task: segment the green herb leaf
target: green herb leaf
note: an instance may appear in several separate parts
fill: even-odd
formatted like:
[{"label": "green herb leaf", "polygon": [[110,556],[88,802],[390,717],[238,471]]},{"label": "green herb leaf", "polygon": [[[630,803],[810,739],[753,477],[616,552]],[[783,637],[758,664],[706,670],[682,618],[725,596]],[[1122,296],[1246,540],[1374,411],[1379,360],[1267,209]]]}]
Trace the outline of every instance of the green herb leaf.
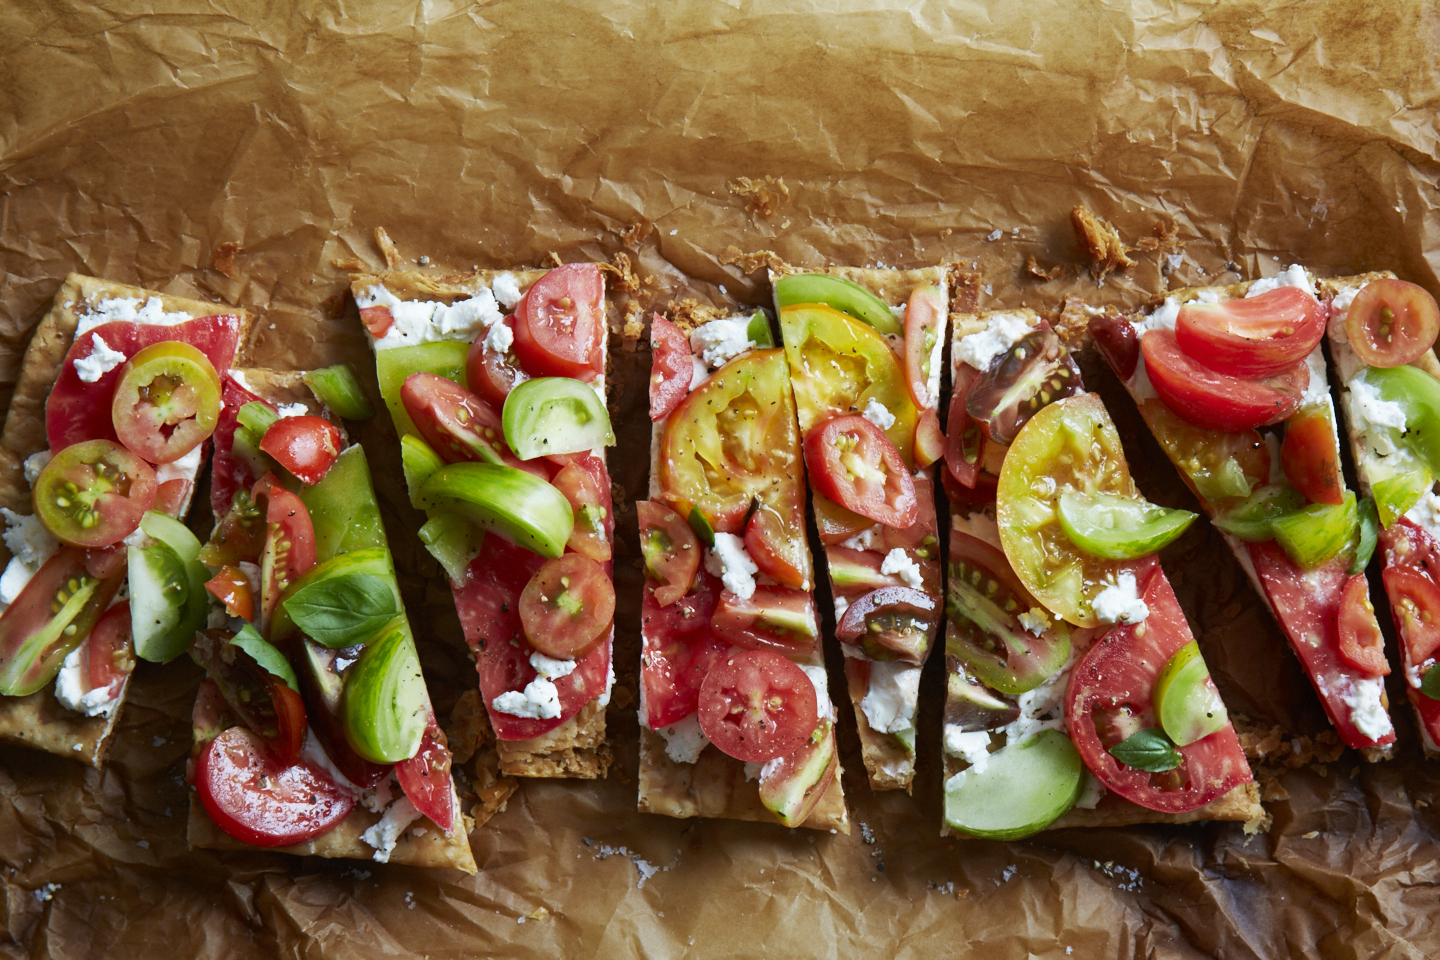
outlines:
[{"label": "green herb leaf", "polygon": [[1433,700],[1440,700],[1440,668],[1440,663],[1427,669],[1420,687],[1422,694]]},{"label": "green herb leaf", "polygon": [[1161,728],[1150,728],[1139,731],[1108,750],[1121,763],[1133,768],[1152,773],[1166,772],[1179,766],[1183,759],[1173,743]]},{"label": "green herb leaf", "polygon": [[283,679],[287,685],[298,693],[298,679],[287,659],[278,649],[263,638],[253,625],[246,623],[230,642],[249,655],[263,668],[273,675]]},{"label": "green herb leaf", "polygon": [[715,532],[710,521],[698,507],[693,507],[688,517],[688,523],[697,536],[707,545],[713,547],[715,540]]},{"label": "green herb leaf", "polygon": [[372,574],[350,573],[313,582],[283,601],[284,608],[301,631],[321,645],[336,648],[366,642],[401,612],[391,588],[384,579]]},{"label": "green herb leaf", "polygon": [[1364,572],[1372,557],[1378,542],[1378,534],[1380,527],[1377,505],[1371,497],[1365,497],[1358,502],[1359,531],[1355,557],[1348,571],[1352,575]]}]

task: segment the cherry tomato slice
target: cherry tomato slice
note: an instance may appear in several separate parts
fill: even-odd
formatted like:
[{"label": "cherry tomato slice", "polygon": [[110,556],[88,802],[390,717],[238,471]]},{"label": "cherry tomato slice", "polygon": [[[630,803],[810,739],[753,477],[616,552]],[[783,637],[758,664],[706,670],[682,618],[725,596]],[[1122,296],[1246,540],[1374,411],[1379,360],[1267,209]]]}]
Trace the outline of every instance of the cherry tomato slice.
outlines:
[{"label": "cherry tomato slice", "polygon": [[836,635],[843,642],[858,646],[872,661],[903,660],[919,664],[923,662],[934,627],[940,618],[937,602],[923,592],[907,587],[890,586],[875,590],[860,597],[849,605],[837,624]]},{"label": "cherry tomato slice", "polygon": [[[945,316],[946,300],[944,289],[938,286],[924,286],[913,290],[907,302],[904,325],[906,383],[912,400],[920,410],[933,409],[938,403],[940,397],[931,395],[930,382],[933,371],[932,367],[941,363],[941,351],[936,349],[939,339],[939,331]],[[940,383],[937,375],[934,382]]]},{"label": "cherry tomato slice", "polygon": [[221,395],[219,376],[208,358],[198,348],[182,342],[162,342],[143,348],[124,367],[112,401],[112,416],[116,435],[125,446],[151,463],[170,463],[180,458],[209,437],[217,427]]},{"label": "cherry tomato slice", "polygon": [[1382,574],[1387,595],[1390,599],[1392,612],[1400,638],[1406,649],[1408,663],[1420,666],[1440,652],[1440,587],[1422,570],[1407,566],[1386,566]]},{"label": "cherry tomato slice", "polygon": [[260,557],[261,575],[261,633],[266,633],[272,615],[284,590],[316,564],[316,553],[314,526],[307,508],[297,495],[286,490],[268,475],[257,482],[253,491],[254,498],[266,497],[266,537]]},{"label": "cherry tomato slice", "polygon": [[979,423],[968,413],[967,404],[970,390],[981,375],[966,364],[960,364],[955,375],[947,426],[945,454],[946,467],[952,477],[963,487],[974,488],[978,483],[985,457],[985,444],[990,443]]},{"label": "cherry tomato slice", "polygon": [[601,563],[611,561],[613,554],[613,515],[609,475],[604,462],[591,454],[573,455],[550,482],[570,503],[575,519],[574,527],[565,547]]},{"label": "cherry tomato slice", "polygon": [[1107,789],[1146,808],[1167,813],[1181,813],[1197,809],[1253,779],[1235,730],[1229,726],[1179,749],[1183,763],[1172,772],[1153,774],[1122,764],[1108,751],[1133,730],[1160,726],[1152,706],[1153,692],[1161,670],[1179,650],[1193,639],[1184,614],[1160,566],[1154,563],[1140,587],[1150,615],[1140,624],[1120,624],[1091,646],[1072,672],[1065,699],[1065,718],[1071,737],[1086,765]]},{"label": "cherry tomato slice", "polygon": [[812,595],[804,591],[781,587],[757,586],[753,595],[746,600],[728,590],[721,592],[710,626],[716,635],[733,646],[754,650],[773,650],[791,656],[807,656],[813,649],[819,633],[819,620]]},{"label": "cherry tomato slice", "polygon": [[815,688],[800,667],[780,654],[767,650],[732,650],[710,669],[700,690],[698,713],[701,730],[717,748],[729,756],[748,762],[761,762],[795,752],[806,742],[818,723],[818,708]]},{"label": "cherry tomato slice", "polygon": [[298,844],[327,832],[347,816],[354,807],[354,797],[308,761],[291,764],[282,763],[252,731],[238,726],[223,731],[203,749],[197,768],[196,785],[201,804],[217,826],[236,839],[253,846],[270,847]]},{"label": "cherry tomato slice", "polygon": [[655,602],[660,607],[667,607],[684,597],[689,592],[699,570],[702,554],[698,539],[686,520],[660,501],[639,501],[637,505],[641,549],[644,556],[647,578],[656,581],[648,592],[653,593]]},{"label": "cherry tomato slice", "polygon": [[12,696],[29,695],[52,681],[66,657],[93,628],[124,581],[123,569],[103,581],[87,571],[87,557],[83,551],[63,547],[42,566],[0,616],[0,692]]},{"label": "cherry tomato slice", "polygon": [[1302,408],[1286,421],[1281,456],[1285,476],[1295,488],[1311,502],[1335,505],[1343,504],[1345,489],[1339,457],[1338,435],[1328,405],[1318,404]]},{"label": "cherry tomato slice", "polygon": [[688,340],[677,326],[658,314],[652,317],[652,370],[650,382],[650,417],[653,422],[664,419],[687,395],[694,375],[692,352]]},{"label": "cherry tomato slice", "polygon": [[523,367],[534,375],[560,376],[588,380],[604,372],[604,351],[607,334],[603,278],[599,267],[593,264],[567,264],[551,270],[532,285],[516,309],[514,350]]},{"label": "cherry tomato slice", "polygon": [[109,608],[92,629],[84,647],[85,674],[88,679],[87,691],[93,689],[110,689],[132,673],[136,663],[131,640],[130,610],[128,601],[122,601]]},{"label": "cherry tomato slice", "polygon": [[215,682],[230,708],[250,730],[260,737],[279,763],[289,765],[299,760],[305,744],[307,724],[305,707],[301,696],[282,679],[269,672],[219,630],[206,630],[197,634],[191,648],[191,656]]},{"label": "cherry tomato slice", "polygon": [[1352,666],[1369,676],[1385,676],[1391,672],[1384,651],[1384,642],[1369,595],[1368,580],[1363,572],[1350,577],[1345,586],[1339,611],[1338,628],[1340,657]]},{"label": "cherry tomato slice", "polygon": [[62,542],[86,548],[104,547],[122,540],[137,528],[145,512],[153,507],[157,486],[153,468],[136,454],[116,443],[106,440],[91,440],[69,446],[54,456],[36,479],[33,498],[36,513],[46,528]]},{"label": "cherry tomato slice", "polygon": [[[531,377],[520,368],[512,350],[503,352],[488,344],[489,335],[488,331],[473,342],[467,356],[466,374],[469,385],[482,399],[493,406],[503,407],[506,398],[513,388]],[[514,315],[503,318],[500,323],[514,331]]]},{"label": "cherry tomato slice", "polygon": [[1083,387],[1078,368],[1068,350],[1048,323],[1043,322],[992,363],[968,389],[967,412],[976,421],[989,439],[1003,445],[1009,445],[1027,421],[1046,405],[1082,391]]},{"label": "cherry tomato slice", "polygon": [[800,589],[809,589],[810,555],[803,537],[797,534],[805,527],[802,507],[797,501],[780,504],[790,512],[789,517],[782,517],[775,507],[768,504],[759,504],[751,516],[744,533],[745,548],[761,572],[785,586]]},{"label": "cherry tomato slice", "polygon": [[253,587],[248,577],[236,566],[224,565],[213,578],[205,584],[207,591],[224,605],[228,615],[250,621],[254,620],[255,597]]},{"label": "cherry tomato slice", "polygon": [[1189,303],[1180,307],[1175,333],[1179,349],[1199,364],[1230,376],[1244,378],[1262,378],[1279,374],[1304,361],[1325,335],[1327,312],[1315,297],[1301,288],[1286,286],[1256,296],[1219,303]]},{"label": "cherry tomato slice", "polygon": [[501,419],[489,405],[469,390],[437,374],[422,372],[407,376],[401,390],[402,402],[424,440],[445,463],[486,462],[517,467],[549,481],[550,470],[540,460],[520,461],[505,443]]},{"label": "cherry tomato slice", "polygon": [[394,318],[389,308],[383,305],[360,308],[362,323],[374,339],[382,339],[394,324]]},{"label": "cherry tomato slice", "polygon": [[916,426],[914,445],[914,454],[917,465],[922,468],[927,467],[943,458],[946,451],[946,439],[940,428],[938,416],[934,409],[926,408],[921,414]]},{"label": "cherry tomato slice", "polygon": [[566,554],[544,564],[532,577],[520,595],[519,612],[526,638],[542,654],[557,659],[574,659],[582,656],[600,644],[606,637],[613,620],[615,605],[614,589],[603,567],[587,557],[577,554]]},{"label": "cherry tomato slice", "polygon": [[[249,489],[266,470],[258,468],[244,455],[245,451],[236,449],[236,433],[238,426],[238,412],[246,403],[260,401],[258,396],[236,381],[236,377],[232,374],[224,377],[222,389],[223,405],[215,433],[210,484],[212,512],[217,516],[224,516],[231,507],[236,492]],[[262,463],[265,458],[257,457]]]},{"label": "cherry tomato slice", "polygon": [[269,427],[260,443],[261,450],[273,457],[283,467],[306,484],[313,485],[321,481],[338,458],[342,442],[339,429],[327,420],[317,416],[304,415],[282,418]]},{"label": "cherry tomato slice", "polygon": [[1157,329],[1146,332],[1140,339],[1148,376],[1159,398],[1174,412],[1187,422],[1197,427],[1233,432],[1245,431],[1285,420],[1299,408],[1309,381],[1309,368],[1304,364],[1298,364],[1288,370],[1264,380],[1239,378],[1208,368],[1185,355],[1179,348],[1174,331]]},{"label": "cherry tomato slice", "polygon": [[888,526],[903,528],[911,526],[918,519],[918,501],[913,480],[898,451],[879,428],[862,416],[849,415],[832,418],[817,425],[805,438],[804,455],[814,485],[821,493],[845,508]]},{"label": "cherry tomato slice", "polygon": [[444,831],[449,833],[455,821],[455,797],[454,782],[451,775],[452,757],[444,734],[432,717],[419,749],[414,757],[395,764],[394,769],[398,780],[406,796],[416,808]]},{"label": "cherry tomato slice", "polygon": [[1370,366],[1393,367],[1409,363],[1431,350],[1440,331],[1440,308],[1428,292],[1415,284],[1389,278],[1370,281],[1353,299],[1345,318],[1345,327],[1350,344],[1360,358]]},{"label": "cherry tomato slice", "polygon": [[183,478],[173,478],[158,484],[157,489],[156,499],[153,509],[180,520],[182,510],[190,496],[193,486],[192,482]]}]

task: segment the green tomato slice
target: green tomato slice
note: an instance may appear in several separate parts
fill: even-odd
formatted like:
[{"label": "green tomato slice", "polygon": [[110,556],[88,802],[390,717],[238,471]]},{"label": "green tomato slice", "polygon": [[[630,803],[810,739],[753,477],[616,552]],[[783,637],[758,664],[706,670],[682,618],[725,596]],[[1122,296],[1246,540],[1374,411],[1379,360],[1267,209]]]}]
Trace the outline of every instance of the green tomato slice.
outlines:
[{"label": "green tomato slice", "polygon": [[801,274],[784,277],[776,282],[774,290],[777,307],[783,307],[799,304],[824,304],[862,321],[882,334],[903,335],[903,327],[889,307],[879,297],[852,281],[840,277],[822,274]]},{"label": "green tomato slice", "polygon": [[401,391],[406,377],[419,372],[434,373],[468,388],[466,365],[470,344],[464,341],[437,341],[375,351],[378,382],[382,398],[400,435],[419,434],[401,399]]},{"label": "green tomato slice", "polygon": [[548,558],[560,557],[574,527],[574,512],[566,498],[552,485],[520,469],[499,464],[464,462],[448,465],[435,472],[423,485],[420,493],[440,508],[452,510],[488,530],[497,533],[514,543]]},{"label": "green tomato slice", "polygon": [[1390,368],[1371,367],[1364,374],[1367,382],[1376,388],[1384,400],[1399,404],[1405,412],[1406,422],[1405,431],[1401,440],[1425,465],[1433,475],[1440,474],[1440,381],[1414,366],[1404,365]]},{"label": "green tomato slice", "polygon": [[315,534],[317,564],[356,550],[381,548],[389,558],[387,540],[364,449],[354,444],[341,452],[335,463],[319,483],[302,487],[299,496],[310,514]]},{"label": "green tomato slice", "polygon": [[1297,511],[1304,507],[1306,499],[1288,484],[1273,484],[1260,487],[1246,499],[1213,520],[1214,525],[1240,539],[1250,542],[1264,542],[1275,538],[1273,523],[1277,518]]},{"label": "green tomato slice", "polygon": [[1272,520],[1271,525],[1276,539],[1295,563],[1308,570],[1316,568],[1334,558],[1351,546],[1357,538],[1359,530],[1359,516],[1354,492],[1347,491],[1341,505],[1312,504],[1302,509],[1284,514]]},{"label": "green tomato slice", "polygon": [[444,462],[426,442],[417,435],[407,434],[401,438],[402,467],[412,505],[418,509],[424,509],[431,506],[419,493],[424,483],[432,474],[443,466]]},{"label": "green tomato slice", "polygon": [[1227,727],[1229,722],[1226,708],[1210,678],[1210,673],[1196,642],[1192,640],[1181,648],[1166,665],[1158,677],[1153,695],[1154,708],[1163,729],[1176,746],[1186,746]]},{"label": "green tomato slice", "polygon": [[[187,650],[196,630],[204,628],[207,603],[204,598],[203,577],[198,592],[194,587],[187,563],[164,541],[145,546],[130,546],[127,551],[128,584],[133,644],[137,657],[154,662],[168,662]],[[193,616],[198,608],[200,617]]]},{"label": "green tomato slice", "polygon": [[1060,495],[1058,512],[1062,529],[1077,547],[1095,556],[1123,560],[1134,559],[1154,553],[1178,538],[1196,518],[1196,514],[1188,511],[1164,508],[1140,498],[1106,493],[1088,493],[1068,489]]},{"label": "green tomato slice", "polygon": [[1391,476],[1375,482],[1372,488],[1380,522],[1387,529],[1413,507],[1420,497],[1432,487],[1433,479],[1432,472],[1423,465],[1418,469]]},{"label": "green tomato slice", "polygon": [[240,407],[237,414],[240,427],[249,431],[254,436],[263,437],[270,427],[280,419],[276,411],[262,401],[250,401]]},{"label": "green tomato slice", "polygon": [[576,379],[561,377],[533,378],[515,386],[506,398],[502,414],[502,422],[506,443],[520,460],[530,460],[542,456],[580,453],[615,444],[616,439],[604,404],[593,387]]},{"label": "green tomato slice", "polygon": [[343,711],[346,734],[351,746],[364,758],[377,763],[393,763],[413,757],[419,749],[429,720],[430,704],[417,653],[404,617],[397,617],[381,635],[369,644],[346,678]]},{"label": "green tomato slice", "polygon": [[1074,805],[1084,784],[1084,767],[1077,750],[1066,735],[1056,730],[1046,730],[1034,737],[1005,747],[990,756],[982,772],[977,774],[971,769],[954,776],[945,784],[945,822],[952,828],[977,837],[1004,840],[1019,839],[1044,829]]},{"label": "green tomato slice", "polygon": [[755,344],[760,348],[772,348],[776,346],[767,315],[761,310],[757,310],[751,317],[747,329],[747,339]]},{"label": "green tomato slice", "polygon": [[374,416],[374,407],[361,388],[354,369],[351,365],[344,363],[306,373],[302,378],[323,405],[346,419],[361,420]]},{"label": "green tomato slice", "polygon": [[446,511],[432,510],[426,523],[420,527],[418,534],[426,549],[442,567],[451,581],[462,581],[471,561],[478,555],[483,544],[484,532],[464,517]]},{"label": "green tomato slice", "polygon": [[1363,572],[1368,566],[1377,546],[1380,527],[1376,504],[1371,497],[1359,499],[1357,506],[1358,526],[1358,539],[1349,573],[1353,575]]}]

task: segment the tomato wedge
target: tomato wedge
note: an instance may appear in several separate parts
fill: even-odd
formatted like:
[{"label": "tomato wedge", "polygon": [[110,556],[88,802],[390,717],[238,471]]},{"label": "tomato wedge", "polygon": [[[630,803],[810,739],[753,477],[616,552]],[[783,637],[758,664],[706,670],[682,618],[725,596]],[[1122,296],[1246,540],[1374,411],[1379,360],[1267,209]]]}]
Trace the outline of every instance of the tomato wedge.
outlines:
[{"label": "tomato wedge", "polygon": [[485,462],[517,467],[548,481],[551,474],[542,461],[521,462],[505,443],[501,418],[491,407],[471,391],[437,374],[421,372],[407,376],[401,390],[402,403],[424,440],[447,464],[463,462]]},{"label": "tomato wedge", "polygon": [[940,615],[938,603],[923,592],[908,587],[890,586],[873,590],[850,603],[837,624],[836,635],[843,642],[858,646],[871,660],[882,661],[899,659],[921,664],[929,647],[930,638]]},{"label": "tomato wedge", "polygon": [[342,441],[339,429],[327,420],[317,416],[303,415],[282,418],[269,427],[260,443],[260,449],[272,456],[283,467],[308,485],[319,484],[339,456]]},{"label": "tomato wedge", "polygon": [[236,839],[253,846],[270,847],[298,844],[327,832],[348,815],[355,805],[353,796],[307,760],[292,764],[282,763],[252,731],[236,725],[219,734],[202,750],[196,772],[196,787],[202,805],[216,825]]},{"label": "tomato wedge", "polygon": [[708,629],[720,590],[719,578],[701,570],[696,578],[693,590],[671,605],[662,607],[656,602],[655,592],[647,588],[642,596],[642,631],[644,648],[641,670],[647,726],[654,730],[666,727],[694,713],[697,708],[700,689],[709,670],[727,651],[728,645]]},{"label": "tomato wedge", "polygon": [[205,584],[207,591],[224,605],[228,615],[250,621],[254,620],[255,597],[253,587],[249,579],[238,566],[223,565],[212,579]]},{"label": "tomato wedge", "polygon": [[772,650],[791,656],[806,656],[812,651],[819,634],[819,622],[813,596],[807,592],[780,587],[757,586],[752,597],[745,599],[727,590],[721,592],[710,626],[717,636],[734,646],[754,650]]},{"label": "tomato wedge", "polygon": [[979,424],[968,412],[967,405],[970,390],[981,375],[966,364],[960,364],[956,370],[947,426],[945,454],[946,468],[957,483],[966,488],[974,488],[978,483],[985,457],[985,444],[990,442]]},{"label": "tomato wedge", "polygon": [[36,479],[33,496],[35,511],[46,528],[60,541],[79,547],[98,548],[117,543],[136,529],[145,512],[153,507],[158,487],[153,468],[136,454],[114,442],[106,440],[90,440],[67,447],[54,456]]},{"label": "tomato wedge", "polygon": [[1327,312],[1315,297],[1303,289],[1287,286],[1277,288],[1257,296],[1217,303],[1187,303],[1180,307],[1175,333],[1179,349],[1198,363],[1219,372],[1241,378],[1262,378],[1279,374],[1304,361],[1325,335]]},{"label": "tomato wedge", "polygon": [[447,833],[451,831],[455,818],[455,790],[451,773],[452,757],[444,734],[432,716],[419,750],[414,757],[396,763],[394,769],[402,790],[419,811]]},{"label": "tomato wedge", "polygon": [[[513,388],[531,378],[520,366],[512,350],[502,351],[489,344],[490,335],[488,331],[472,343],[466,360],[466,374],[469,385],[483,400],[495,407],[503,407],[506,398]],[[514,332],[514,316],[510,315],[498,322]]]},{"label": "tomato wedge", "polygon": [[117,436],[126,447],[153,463],[170,463],[180,458],[209,437],[216,428],[220,407],[220,382],[214,366],[198,348],[183,342],[162,342],[143,348],[125,365],[112,402],[112,418]]},{"label": "tomato wedge", "polygon": [[698,714],[701,729],[715,746],[728,755],[747,762],[761,762],[792,753],[805,744],[818,723],[818,708],[815,687],[801,668],[779,653],[762,650],[732,650],[710,669],[700,690]]},{"label": "tomato wedge", "polygon": [[1387,566],[1382,575],[1400,637],[1406,647],[1408,659],[1412,664],[1419,665],[1432,658],[1440,648],[1440,588],[1424,572],[1405,566]]},{"label": "tomato wedge", "polygon": [[305,745],[307,724],[305,707],[299,692],[293,689],[281,678],[270,672],[219,630],[207,630],[197,634],[191,648],[191,655],[215,683],[232,711],[259,737],[278,762],[287,765],[298,762]]},{"label": "tomato wedge", "polygon": [[[935,366],[941,364],[941,352],[937,349],[940,327],[944,319],[946,306],[945,292],[940,286],[928,285],[913,290],[907,302],[904,325],[906,384],[912,400],[920,410],[933,409],[939,402],[938,387],[933,392],[930,385]],[[938,385],[940,377],[934,376],[934,382]]]},{"label": "tomato wedge", "polygon": [[906,528],[916,523],[919,511],[914,482],[899,453],[880,428],[862,416],[849,415],[832,418],[819,424],[806,436],[804,446],[805,459],[815,486],[822,494],[849,510],[891,527]]},{"label": "tomato wedge", "polygon": [[744,539],[746,549],[760,571],[786,587],[809,590],[810,555],[803,538],[796,535],[805,527],[801,506],[797,501],[788,500],[780,505],[788,510],[790,515],[782,517],[775,507],[768,504],[758,504],[745,528]]},{"label": "tomato wedge", "polygon": [[653,422],[664,419],[687,396],[694,374],[692,353],[688,340],[678,327],[660,315],[656,313],[652,319],[651,337],[652,349],[652,371],[650,381],[650,417]]},{"label": "tomato wedge", "polygon": [[609,562],[613,555],[613,515],[609,474],[603,461],[589,453],[572,456],[550,482],[571,504],[575,522],[565,547],[598,562]]},{"label": "tomato wedge", "polygon": [[[874,526],[874,521],[844,508],[818,493],[814,493],[811,498],[821,542],[827,546],[842,542]],[[917,482],[917,495],[923,503],[924,498],[919,491]]]},{"label": "tomato wedge", "polygon": [[1368,580],[1363,572],[1350,577],[1343,591],[1338,620],[1338,639],[1341,658],[1367,676],[1385,676],[1391,672],[1384,651],[1384,641],[1369,596]]},{"label": "tomato wedge", "polygon": [[1345,489],[1339,457],[1338,434],[1328,405],[1317,404],[1302,408],[1286,421],[1281,456],[1285,476],[1295,488],[1311,502],[1340,506],[1344,499]]},{"label": "tomato wedge", "polygon": [[572,553],[546,562],[531,578],[520,595],[519,612],[526,638],[536,650],[549,657],[565,660],[581,657],[600,644],[607,636],[613,621],[616,600],[613,586],[603,567],[587,557]]},{"label": "tomato wedge", "polygon": [[88,635],[124,581],[123,569],[103,581],[88,573],[86,553],[73,548],[62,548],[43,565],[0,616],[0,695],[25,696],[51,683],[67,655]]},{"label": "tomato wedge", "polygon": [[272,615],[285,589],[313,566],[316,561],[315,531],[308,510],[298,496],[282,487],[268,475],[256,483],[252,494],[257,500],[262,496],[267,497],[266,519],[266,539],[260,556],[261,576],[261,632],[266,632]]},{"label": "tomato wedge", "polygon": [[1151,696],[1161,672],[1180,649],[1193,640],[1184,614],[1159,564],[1154,564],[1142,584],[1142,596],[1150,612],[1143,623],[1118,625],[1092,646],[1078,662],[1070,678],[1065,701],[1065,718],[1071,737],[1087,767],[1107,789],[1146,808],[1167,813],[1182,813],[1200,808],[1253,778],[1235,730],[1230,725],[1187,746],[1177,747],[1183,762],[1174,770],[1154,774],[1123,764],[1108,751],[1137,730],[1158,727]]},{"label": "tomato wedge", "polygon": [[686,520],[660,501],[639,501],[637,505],[640,539],[647,577],[657,582],[646,593],[653,593],[656,605],[667,608],[688,593],[700,568],[701,550],[698,539]]},{"label": "tomato wedge", "polygon": [[1413,362],[1432,348],[1440,329],[1440,308],[1428,291],[1412,283],[1388,278],[1374,280],[1364,286],[1350,304],[1344,321],[1349,344],[1367,365],[1379,367],[1394,367]]},{"label": "tomato wedge", "polygon": [[603,276],[595,264],[567,264],[551,270],[532,285],[516,308],[514,330],[514,350],[524,369],[532,374],[590,379],[604,372],[606,332]]},{"label": "tomato wedge", "polygon": [[1285,420],[1299,408],[1309,381],[1309,368],[1304,364],[1298,364],[1265,380],[1240,378],[1211,369],[1185,355],[1179,347],[1174,330],[1154,329],[1141,336],[1141,348],[1149,378],[1158,396],[1173,411],[1193,426],[1232,432],[1244,431]]},{"label": "tomato wedge", "polygon": [[136,664],[131,638],[129,601],[123,601],[110,607],[101,617],[85,642],[84,655],[89,689],[110,689],[132,673]]}]

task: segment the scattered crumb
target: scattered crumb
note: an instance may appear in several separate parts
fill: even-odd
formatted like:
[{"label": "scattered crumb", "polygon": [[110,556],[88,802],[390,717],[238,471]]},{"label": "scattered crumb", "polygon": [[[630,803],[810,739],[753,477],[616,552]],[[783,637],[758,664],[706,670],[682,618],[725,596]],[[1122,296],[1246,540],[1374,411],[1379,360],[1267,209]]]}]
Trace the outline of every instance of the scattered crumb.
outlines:
[{"label": "scattered crumb", "polygon": [[1417,799],[1413,801],[1413,806],[1417,808],[1422,809],[1426,808],[1430,805],[1428,802],[1422,799]]},{"label": "scattered crumb", "polygon": [[874,833],[868,824],[862,821],[860,826],[863,842],[868,845],[872,845],[876,842]]},{"label": "scattered crumb", "polygon": [[550,913],[545,906],[538,907],[528,915],[528,919],[535,920],[542,920],[549,917]]},{"label": "scattered crumb", "polygon": [[565,263],[555,251],[550,251],[542,261],[542,265],[548,264],[551,268],[561,266]]},{"label": "scattered crumb", "polygon": [[629,225],[619,233],[620,240],[624,246],[635,248],[644,241],[654,230],[654,223],[648,220],[643,220],[637,223]]},{"label": "scattered crumb", "polygon": [[746,253],[742,252],[737,246],[729,245],[719,258],[721,264],[738,266],[742,272],[747,275],[756,273],[763,268],[775,268],[784,266],[784,261],[772,251],[762,250]]},{"label": "scattered crumb", "polygon": [[240,248],[239,244],[234,242],[225,242],[216,246],[214,250],[214,264],[217,271],[229,278],[234,278],[236,255]]},{"label": "scattered crumb", "polygon": [[985,239],[990,242],[993,242],[1000,239],[1003,235],[1003,231],[997,228],[987,235]]},{"label": "scattered crumb", "polygon": [[1143,884],[1143,880],[1138,871],[1110,861],[1103,862],[1093,861],[1094,868],[1110,879],[1118,881],[1119,889],[1129,892],[1136,892],[1140,890]]},{"label": "scattered crumb", "polygon": [[148,841],[142,839],[142,840],[137,841],[136,845],[142,849],[149,849],[150,845]]},{"label": "scattered crumb", "polygon": [[1167,269],[1162,265],[1162,271],[1168,272],[1179,267],[1184,258],[1178,239],[1178,231],[1172,219],[1159,219],[1152,225],[1151,236],[1141,238],[1136,245],[1137,250],[1145,252],[1161,252],[1166,254]]},{"label": "scattered crumb", "polygon": [[[646,882],[659,872],[669,871],[677,865],[679,856],[677,852],[676,859],[666,866],[657,866],[645,860],[625,846],[613,847],[607,844],[601,844],[593,860],[603,860],[614,855],[622,855],[630,859],[635,865],[640,875],[637,884],[637,889],[643,888]],[[588,847],[594,842],[585,837],[585,842]]]},{"label": "scattered crumb", "polygon": [[600,269],[612,275],[615,279],[613,284],[614,288],[622,292],[631,293],[638,293],[644,284],[635,272],[630,256],[623,252],[617,252],[614,257],[612,263],[600,264]]},{"label": "scattered crumb", "polygon": [[376,226],[374,233],[376,243],[385,259],[388,269],[394,269],[402,262],[398,249],[383,227]]},{"label": "scattered crumb", "polygon": [[703,324],[715,319],[729,315],[729,310],[702,303],[692,298],[686,298],[681,300],[668,302],[665,309],[669,319],[687,335]]},{"label": "scattered crumb", "polygon": [[1077,240],[1091,262],[1090,273],[1097,282],[1102,282],[1109,273],[1132,266],[1136,263],[1128,256],[1127,249],[1115,227],[1111,224],[1098,218],[1088,207],[1081,205],[1071,209],[1071,219]]},{"label": "scattered crumb", "polygon": [[773,215],[780,203],[789,198],[790,192],[783,179],[767,175],[761,179],[753,179],[741,176],[725,184],[732,194],[746,199],[746,212],[766,218]]},{"label": "scattered crumb", "polygon": [[51,900],[56,892],[61,888],[61,885],[56,883],[47,883],[33,891],[36,900],[40,902],[47,902]]},{"label": "scattered crumb", "polygon": [[1302,835],[1303,838],[1309,840],[1317,838],[1319,835],[1319,831],[1313,830]]},{"label": "scattered crumb", "polygon": [[1065,265],[1061,264],[1048,271],[1040,267],[1034,255],[1028,255],[1026,262],[1026,272],[1033,277],[1045,281],[1059,279],[1065,272]]},{"label": "scattered crumb", "polygon": [[431,262],[430,258],[426,255],[421,255],[417,261],[420,266],[429,266]]}]

